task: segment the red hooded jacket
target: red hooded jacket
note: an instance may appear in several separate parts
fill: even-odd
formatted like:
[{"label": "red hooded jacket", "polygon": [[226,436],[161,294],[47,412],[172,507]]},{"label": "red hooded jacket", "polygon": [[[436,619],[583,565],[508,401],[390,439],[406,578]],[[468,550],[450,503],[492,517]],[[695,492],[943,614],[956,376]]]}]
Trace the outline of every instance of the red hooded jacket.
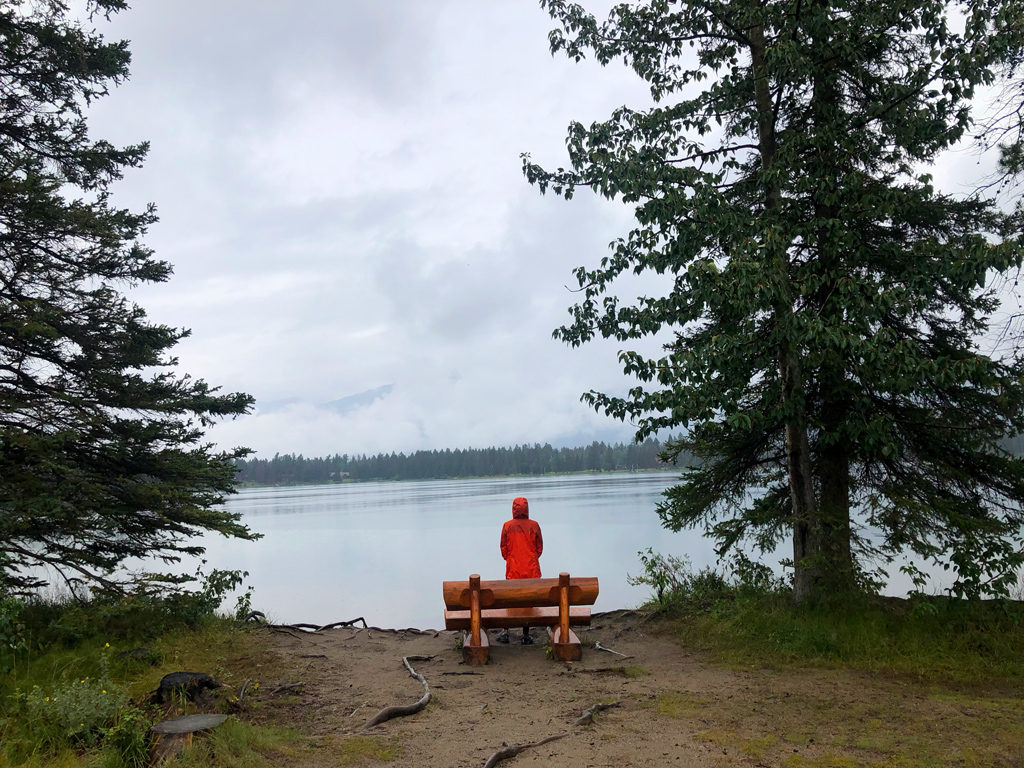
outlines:
[{"label": "red hooded jacket", "polygon": [[527,499],[518,496],[512,503],[513,519],[506,521],[502,529],[500,543],[501,553],[506,562],[506,579],[535,578],[541,577],[539,558],[543,550],[543,542],[539,523],[529,519],[529,511]]}]

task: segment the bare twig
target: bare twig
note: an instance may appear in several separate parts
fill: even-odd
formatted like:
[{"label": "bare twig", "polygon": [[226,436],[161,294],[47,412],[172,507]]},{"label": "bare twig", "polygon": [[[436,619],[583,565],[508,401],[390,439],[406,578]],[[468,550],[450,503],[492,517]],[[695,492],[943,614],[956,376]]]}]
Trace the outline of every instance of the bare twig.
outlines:
[{"label": "bare twig", "polygon": [[240,703],[244,697],[247,688],[250,682],[250,679],[246,679],[241,688],[239,694],[238,699]]},{"label": "bare twig", "polygon": [[633,656],[622,653],[601,645],[600,642],[595,642],[594,647],[598,650],[602,650],[619,656],[626,659],[633,658]]},{"label": "bare twig", "polygon": [[410,663],[410,659],[424,661],[434,658],[433,656],[405,656],[402,661],[411,675],[423,684],[425,693],[416,703],[409,705],[399,705],[387,707],[381,710],[363,726],[363,731],[395,717],[411,715],[423,709],[431,699],[431,693],[426,679],[420,674],[416,672]]}]

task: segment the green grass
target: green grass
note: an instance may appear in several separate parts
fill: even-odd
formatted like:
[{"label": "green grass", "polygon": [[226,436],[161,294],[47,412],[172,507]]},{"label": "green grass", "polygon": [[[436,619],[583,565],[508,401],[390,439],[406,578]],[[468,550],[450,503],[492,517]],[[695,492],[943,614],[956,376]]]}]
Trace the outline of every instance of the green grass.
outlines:
[{"label": "green grass", "polygon": [[211,766],[230,766],[234,768],[265,768],[280,764],[280,757],[298,752],[307,739],[300,734],[290,729],[262,726],[258,727],[230,717],[225,723],[195,742],[175,758],[164,763],[165,768],[207,768]]},{"label": "green grass", "polygon": [[672,631],[687,645],[705,650],[720,661],[735,665],[789,666],[826,665],[974,683],[981,681],[1003,682],[1024,680],[1024,604],[1012,601],[961,601],[941,598],[906,600],[871,598],[826,606],[798,609],[785,594],[736,595],[727,593],[709,605],[695,607],[682,600],[673,600],[667,613]]},{"label": "green grass", "polygon": [[[257,640],[229,619],[214,615],[211,601],[205,594],[195,603],[179,596],[169,601],[135,598],[100,600],[89,603],[1,601],[2,627],[18,632],[16,653],[7,654],[0,676],[0,768],[34,768],[41,765],[74,768],[141,768],[149,763],[149,726],[157,720],[194,710],[192,703],[168,711],[149,704],[149,694],[156,689],[163,674],[172,669],[205,671],[224,683],[213,705],[227,711],[244,680],[259,678]],[[285,729],[256,726],[233,719],[198,740],[188,751],[165,765],[231,765],[243,768],[279,764],[278,757],[303,749],[301,735]],[[147,650],[130,655],[125,653],[141,647]]]}]

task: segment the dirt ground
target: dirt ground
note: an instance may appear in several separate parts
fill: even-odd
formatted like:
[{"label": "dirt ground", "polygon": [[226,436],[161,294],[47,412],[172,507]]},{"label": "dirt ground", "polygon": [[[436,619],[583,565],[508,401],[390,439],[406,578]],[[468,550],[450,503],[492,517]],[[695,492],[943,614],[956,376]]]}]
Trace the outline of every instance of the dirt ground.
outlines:
[{"label": "dirt ground", "polygon": [[[559,663],[548,658],[543,641],[528,646],[492,642],[491,663],[480,668],[463,665],[456,632],[341,628],[314,633],[266,630],[266,655],[254,718],[291,726],[310,737],[308,747],[281,759],[289,766],[377,765],[480,767],[500,748],[566,735],[500,762],[502,767],[555,765],[564,768],[644,766],[965,766],[1024,766],[1024,691],[1008,686],[973,688],[937,686],[889,676],[824,669],[725,669],[686,649],[637,612],[621,611],[595,615],[591,629],[580,633],[585,648],[581,662]],[[425,690],[403,665],[403,657],[430,656],[409,662],[426,679],[433,697],[422,711],[363,730],[365,723],[383,707],[415,703]],[[595,715],[591,725],[572,725],[592,704],[619,702]]]}]

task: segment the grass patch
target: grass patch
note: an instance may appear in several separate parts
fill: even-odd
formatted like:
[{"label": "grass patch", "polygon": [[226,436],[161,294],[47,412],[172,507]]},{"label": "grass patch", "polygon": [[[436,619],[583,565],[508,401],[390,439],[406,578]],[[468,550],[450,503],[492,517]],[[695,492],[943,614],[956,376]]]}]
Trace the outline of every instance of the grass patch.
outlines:
[{"label": "grass patch", "polygon": [[341,765],[352,765],[371,760],[385,762],[393,760],[399,753],[398,747],[385,741],[378,737],[356,735],[346,739],[338,745],[335,753]]},{"label": "grass patch", "polygon": [[801,609],[792,605],[786,595],[772,595],[720,600],[710,610],[685,611],[685,620],[675,623],[673,630],[685,644],[709,651],[719,660],[736,665],[800,666],[828,665],[966,682],[1024,680],[1024,604],[999,601],[969,603],[938,598],[922,601],[868,598],[861,602]]},{"label": "grass patch", "polygon": [[643,667],[638,665],[630,665],[622,668],[622,676],[629,678],[636,678],[645,677],[651,675],[650,671]]},{"label": "grass patch", "polygon": [[[211,701],[212,708],[227,711],[237,704],[236,693],[246,679],[259,680],[259,642],[253,633],[238,628],[232,620],[213,614],[214,596],[204,592],[192,599],[178,594],[164,601],[149,597],[106,598],[87,603],[19,602],[7,597],[0,606],[19,633],[15,651],[3,658],[6,674],[0,674],[0,768],[32,768],[51,765],[60,768],[142,768],[149,763],[150,741],[148,729],[155,721],[196,710],[191,702],[160,709],[148,701],[165,673],[177,670],[205,671],[225,684]],[[303,751],[302,736],[291,730],[250,725],[233,718],[215,730],[198,737],[192,747],[167,765],[232,765],[240,768],[279,764],[281,756]]]},{"label": "grass patch", "polygon": [[690,718],[699,715],[702,709],[711,702],[705,698],[699,698],[691,694],[676,692],[668,692],[657,695],[654,708],[657,714],[673,718]]},{"label": "grass patch", "polygon": [[296,756],[304,751],[305,737],[293,730],[276,727],[255,726],[230,717],[224,724],[196,739],[192,746],[173,759],[165,763],[166,768],[207,768],[214,765],[229,766],[233,768],[262,768],[279,764],[282,756]]}]

